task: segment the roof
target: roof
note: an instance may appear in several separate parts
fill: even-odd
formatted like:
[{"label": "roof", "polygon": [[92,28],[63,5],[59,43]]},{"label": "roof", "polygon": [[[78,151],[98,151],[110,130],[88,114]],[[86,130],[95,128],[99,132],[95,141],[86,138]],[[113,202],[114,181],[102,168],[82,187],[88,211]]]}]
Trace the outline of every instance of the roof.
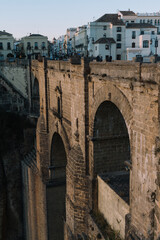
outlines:
[{"label": "roof", "polygon": [[124,16],[136,16],[136,14],[132,11],[118,11]]},{"label": "roof", "polygon": [[95,21],[96,22],[110,22],[114,25],[125,25],[123,21],[120,19],[118,19],[118,14],[106,14],[104,15]]},{"label": "roof", "polygon": [[112,38],[101,38],[97,40],[94,44],[101,44],[112,43],[116,43],[114,39]]},{"label": "roof", "polygon": [[126,28],[157,28],[151,24],[147,23],[128,23],[126,26]]},{"label": "roof", "polygon": [[43,35],[37,34],[30,34],[29,37],[38,37],[36,36],[45,37]]},{"label": "roof", "polygon": [[5,31],[0,31],[0,36],[7,36],[5,35],[9,36],[11,36],[13,35]]}]

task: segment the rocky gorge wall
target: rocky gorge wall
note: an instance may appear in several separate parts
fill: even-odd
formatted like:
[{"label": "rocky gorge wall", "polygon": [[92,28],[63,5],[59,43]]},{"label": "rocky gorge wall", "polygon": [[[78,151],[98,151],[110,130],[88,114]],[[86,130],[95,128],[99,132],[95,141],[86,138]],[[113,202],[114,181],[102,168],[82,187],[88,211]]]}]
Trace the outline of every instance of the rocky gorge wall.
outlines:
[{"label": "rocky gorge wall", "polygon": [[[34,138],[34,127],[25,117],[21,117],[17,115],[9,113],[1,112],[0,115],[0,170],[0,225],[0,240],[20,240],[24,239],[23,218],[23,200],[22,189],[21,162],[31,146],[33,145],[33,141],[30,140]],[[25,130],[25,136],[30,135],[28,139],[23,135]],[[29,147],[28,142],[31,142]]]}]

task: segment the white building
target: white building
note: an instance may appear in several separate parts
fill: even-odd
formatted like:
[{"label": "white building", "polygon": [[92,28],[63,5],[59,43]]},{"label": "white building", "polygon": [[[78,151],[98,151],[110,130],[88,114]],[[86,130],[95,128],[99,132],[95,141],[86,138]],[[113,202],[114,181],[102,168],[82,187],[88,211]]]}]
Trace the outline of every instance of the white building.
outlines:
[{"label": "white building", "polygon": [[159,34],[160,32],[160,12],[156,12],[158,13],[137,13],[137,17],[136,22],[139,23],[149,23],[155,26],[156,27],[157,27]]},{"label": "white building", "polygon": [[73,38],[72,39],[72,44],[73,52],[75,52],[81,55],[82,56],[87,56],[87,26],[85,25],[83,26],[81,26],[77,28]]},{"label": "white building", "polygon": [[103,59],[122,60],[131,60],[138,55],[140,55],[143,57],[148,57],[152,56],[156,54],[160,54],[159,50],[160,44],[159,38],[160,28],[160,12],[151,14],[137,14],[132,11],[128,10],[129,11],[120,11],[116,14],[106,14],[101,17],[95,21],[83,26],[77,28],[77,30],[74,29],[72,33],[73,33],[69,41],[68,33],[65,35],[64,40],[59,41],[59,53],[65,52],[64,53],[68,54],[68,50],[73,53],[77,53],[82,56],[87,56],[96,58],[101,56]]},{"label": "white building", "polygon": [[66,32],[66,33],[64,41],[65,54],[69,57],[70,56],[73,54],[72,41],[72,39],[74,35],[76,32],[77,28],[68,28]]},{"label": "white building", "polygon": [[93,56],[99,57],[97,59],[102,57],[103,60],[111,61],[112,60],[116,60],[116,43],[114,39],[112,38],[102,38],[98,39],[95,43],[94,41],[94,47]]},{"label": "white building", "polygon": [[[89,56],[91,56],[98,57],[95,55],[99,53],[94,49],[96,47],[94,43],[95,42],[100,39],[103,38],[111,38],[115,41],[116,45],[116,53],[115,52],[113,57],[112,55],[112,59],[115,59],[120,60],[125,58],[125,26],[124,22],[120,19],[118,18],[118,14],[105,14],[97,20],[89,23],[87,28],[88,44],[88,48]],[[112,49],[110,52],[112,53]],[[115,55],[115,53],[116,54],[116,58]]]},{"label": "white building", "polygon": [[6,58],[12,55],[13,55],[14,43],[14,39],[12,35],[13,34],[8,33],[4,31],[0,31],[0,60],[2,61],[8,59]]},{"label": "white building", "polygon": [[58,39],[56,39],[54,37],[53,44],[53,54],[55,58],[61,57],[65,55],[66,54],[65,45],[65,35],[60,36]]},{"label": "white building", "polygon": [[47,57],[48,55],[48,38],[45,36],[38,34],[29,34],[31,35],[22,38],[21,42],[22,44],[22,48],[27,58],[27,56],[33,56],[31,57],[37,59],[39,55]]},{"label": "white building", "polygon": [[129,11],[119,11],[118,14],[118,18],[122,20],[125,24],[128,23],[135,23],[137,18],[137,16],[133,11],[127,10]]},{"label": "white building", "polygon": [[[156,54],[160,54],[160,35],[157,35],[157,28],[154,26],[150,24],[144,23],[128,23],[126,27],[126,59],[128,60],[132,60],[136,55],[140,55],[144,57],[147,57],[152,56]],[[158,47],[155,46],[156,40],[159,42]]]},{"label": "white building", "polygon": [[124,23],[148,23],[154,25],[156,27],[157,27],[159,33],[160,31],[160,11],[155,13],[137,13],[137,14],[132,11],[128,10],[129,11],[120,11],[118,12],[119,18],[123,20]]}]

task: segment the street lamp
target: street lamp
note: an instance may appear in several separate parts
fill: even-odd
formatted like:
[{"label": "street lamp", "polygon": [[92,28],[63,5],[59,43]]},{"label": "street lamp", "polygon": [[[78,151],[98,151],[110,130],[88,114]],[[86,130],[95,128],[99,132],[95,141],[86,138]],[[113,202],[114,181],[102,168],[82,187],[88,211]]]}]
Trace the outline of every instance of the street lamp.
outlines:
[{"label": "street lamp", "polygon": [[155,50],[155,55],[157,55],[158,41],[157,37],[154,39],[154,38],[150,40],[150,45],[152,45],[153,41],[154,40],[155,40],[155,46],[154,44]]},{"label": "street lamp", "polygon": [[[157,52],[158,44],[158,40],[157,35],[155,39],[154,38],[155,42],[154,46],[155,48],[155,64],[157,62],[157,58],[158,56]],[[153,40],[152,42],[153,38],[152,40],[151,38],[150,43],[152,46]]]},{"label": "street lamp", "polygon": [[158,42],[158,40],[156,36],[155,43],[155,54],[157,55]]}]

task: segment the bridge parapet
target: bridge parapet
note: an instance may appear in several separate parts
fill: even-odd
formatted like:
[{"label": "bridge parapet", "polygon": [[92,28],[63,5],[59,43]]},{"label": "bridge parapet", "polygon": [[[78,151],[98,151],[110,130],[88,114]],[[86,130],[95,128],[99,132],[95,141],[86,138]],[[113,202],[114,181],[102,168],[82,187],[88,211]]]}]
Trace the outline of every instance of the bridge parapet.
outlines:
[{"label": "bridge parapet", "polygon": [[122,61],[116,61],[114,62],[91,62],[90,65],[90,69],[91,75],[95,75],[103,77],[111,77],[112,79],[116,78],[121,79],[128,79],[141,82],[141,81],[146,82],[154,83],[158,83],[157,76],[157,70],[160,69],[159,66],[159,64],[152,64],[144,63],[144,64],[132,62]]}]

